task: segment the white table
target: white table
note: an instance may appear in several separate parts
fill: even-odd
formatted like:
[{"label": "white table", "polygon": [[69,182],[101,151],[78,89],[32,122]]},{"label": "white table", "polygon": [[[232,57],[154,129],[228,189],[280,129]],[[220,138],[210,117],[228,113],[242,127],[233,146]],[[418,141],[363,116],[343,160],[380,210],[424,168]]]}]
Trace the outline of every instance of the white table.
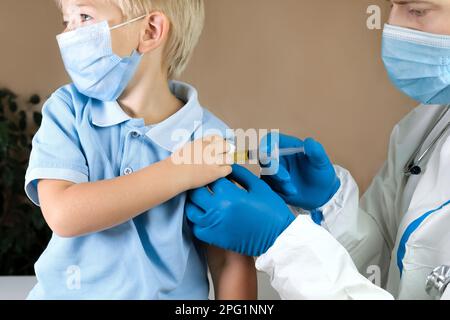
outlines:
[{"label": "white table", "polygon": [[[36,283],[36,277],[0,277],[0,300],[24,300],[27,296],[30,291]],[[262,273],[258,273],[258,291],[259,299],[266,300],[278,300],[279,298],[278,294],[272,289],[270,285],[268,276]],[[213,298],[213,294],[211,292],[210,298]]]},{"label": "white table", "polygon": [[36,277],[0,277],[0,300],[24,300],[27,296],[30,291],[36,283]]}]

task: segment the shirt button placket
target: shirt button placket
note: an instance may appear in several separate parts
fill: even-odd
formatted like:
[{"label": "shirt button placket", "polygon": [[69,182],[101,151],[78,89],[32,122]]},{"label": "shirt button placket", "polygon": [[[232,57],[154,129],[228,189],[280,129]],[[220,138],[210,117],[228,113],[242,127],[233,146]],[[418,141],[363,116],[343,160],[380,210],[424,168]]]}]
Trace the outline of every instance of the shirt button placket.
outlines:
[{"label": "shirt button placket", "polygon": [[[129,166],[124,169],[123,174],[126,176],[131,174],[135,171],[130,167]],[[134,138],[139,138],[141,135],[138,131],[134,130],[130,132],[131,137]],[[128,142],[131,143],[131,141]]]}]

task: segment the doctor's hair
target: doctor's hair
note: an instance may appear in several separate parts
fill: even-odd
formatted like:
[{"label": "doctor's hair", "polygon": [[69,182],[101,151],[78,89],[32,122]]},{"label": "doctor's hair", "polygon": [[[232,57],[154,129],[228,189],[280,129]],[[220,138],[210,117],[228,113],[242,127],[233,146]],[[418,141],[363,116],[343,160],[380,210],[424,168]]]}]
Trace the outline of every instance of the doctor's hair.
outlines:
[{"label": "doctor's hair", "polygon": [[[105,0],[117,5],[121,10],[125,20],[129,20],[154,11],[160,11],[170,20],[170,30],[165,49],[165,65],[167,66],[168,78],[171,79],[179,77],[186,68],[196,46],[197,45],[203,30],[205,19],[205,11],[204,0]],[[61,8],[61,0],[56,0],[58,6]]]}]

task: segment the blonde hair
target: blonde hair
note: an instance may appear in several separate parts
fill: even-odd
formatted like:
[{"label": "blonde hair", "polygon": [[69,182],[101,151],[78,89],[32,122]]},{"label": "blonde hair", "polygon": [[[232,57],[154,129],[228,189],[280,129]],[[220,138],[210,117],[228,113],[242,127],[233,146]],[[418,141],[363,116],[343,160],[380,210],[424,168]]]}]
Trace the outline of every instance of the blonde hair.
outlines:
[{"label": "blonde hair", "polygon": [[[160,11],[167,16],[170,22],[170,31],[165,50],[165,60],[164,62],[168,69],[167,70],[169,79],[179,77],[186,67],[200,38],[204,26],[205,14],[204,0],[106,0],[116,4],[121,10],[124,17],[128,20],[153,11]],[[59,6],[62,0],[56,0]]]}]

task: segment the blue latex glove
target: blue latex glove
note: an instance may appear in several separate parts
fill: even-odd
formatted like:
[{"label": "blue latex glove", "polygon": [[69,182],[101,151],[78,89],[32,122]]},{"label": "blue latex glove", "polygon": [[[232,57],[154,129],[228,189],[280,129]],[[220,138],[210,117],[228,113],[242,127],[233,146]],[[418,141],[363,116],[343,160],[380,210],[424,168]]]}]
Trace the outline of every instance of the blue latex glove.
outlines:
[{"label": "blue latex glove", "polygon": [[[307,210],[312,211],[324,205],[333,197],[340,187],[340,181],[337,176],[335,170],[322,145],[311,138],[304,141],[297,138],[280,134],[269,134],[261,143],[260,150],[266,151],[270,155],[276,141],[280,148],[288,148],[305,147],[305,153],[298,154],[290,156],[280,157],[279,162],[279,169],[277,175],[265,176],[261,177],[290,205]],[[321,220],[321,218],[313,219],[316,220]]]},{"label": "blue latex glove", "polygon": [[209,189],[205,187],[190,192],[185,211],[188,219],[192,222],[194,235],[203,242],[248,256],[260,256],[270,248],[281,233],[294,221],[295,217],[285,203],[268,185],[245,168],[235,165],[229,178],[244,188],[240,188],[228,179],[221,179],[210,185]]}]

